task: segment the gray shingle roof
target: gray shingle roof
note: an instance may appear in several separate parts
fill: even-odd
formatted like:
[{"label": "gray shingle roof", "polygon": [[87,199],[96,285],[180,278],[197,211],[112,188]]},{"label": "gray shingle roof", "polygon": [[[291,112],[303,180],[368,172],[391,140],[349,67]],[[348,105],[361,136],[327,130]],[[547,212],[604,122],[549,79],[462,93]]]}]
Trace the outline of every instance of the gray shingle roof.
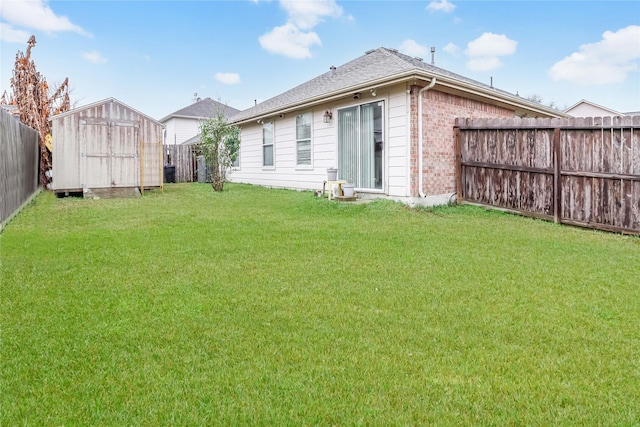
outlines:
[{"label": "gray shingle roof", "polygon": [[201,134],[200,133],[192,137],[181,143],[179,144],[182,145],[188,145],[199,144],[200,142],[200,138]]},{"label": "gray shingle roof", "polygon": [[190,118],[209,118],[217,111],[222,110],[227,118],[236,114],[241,111],[213,100],[208,97],[174,112],[166,116],[160,120],[162,122],[173,117]]},{"label": "gray shingle roof", "polygon": [[350,90],[354,90],[403,77],[409,77],[415,74],[427,77],[441,77],[485,90],[490,90],[493,94],[520,104],[535,106],[539,109],[551,111],[548,107],[528,101],[515,95],[426,63],[422,59],[413,57],[400,53],[396,49],[380,48],[370,51],[351,61],[287,91],[230,117],[230,121],[237,122],[274,113],[280,110],[292,107]]}]

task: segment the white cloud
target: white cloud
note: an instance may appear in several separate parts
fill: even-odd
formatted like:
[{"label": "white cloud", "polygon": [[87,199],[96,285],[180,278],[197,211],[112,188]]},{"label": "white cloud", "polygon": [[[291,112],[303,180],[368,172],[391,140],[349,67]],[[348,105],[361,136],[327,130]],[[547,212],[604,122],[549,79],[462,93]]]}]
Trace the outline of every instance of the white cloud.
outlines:
[{"label": "white cloud", "polygon": [[215,74],[215,79],[224,84],[231,85],[235,84],[240,83],[240,78],[239,74],[235,73],[223,73],[219,72]]},{"label": "white cloud", "polygon": [[93,51],[89,52],[83,52],[82,54],[83,58],[94,64],[106,63],[107,59],[100,54],[100,53],[96,51]]},{"label": "white cloud", "polygon": [[426,8],[428,10],[434,12],[438,11],[442,11],[448,13],[453,11],[456,7],[453,3],[451,3],[447,0],[434,0],[430,2]]},{"label": "white cloud", "polygon": [[401,52],[411,56],[425,56],[429,51],[427,47],[421,45],[415,41],[411,39],[407,39],[402,42],[399,49]]},{"label": "white cloud", "polygon": [[11,25],[4,23],[0,23],[0,39],[5,42],[12,43],[21,43],[26,44],[31,35],[29,32],[13,28]]},{"label": "white cloud", "polygon": [[[308,58],[312,56],[310,47],[314,45],[321,45],[320,37],[312,29],[323,21],[325,17],[336,18],[342,16],[343,11],[341,7],[336,4],[335,0],[315,0],[311,1],[291,0],[280,0],[280,5],[288,13],[288,19],[286,24],[276,27],[259,37],[259,41],[262,47],[272,53],[278,54],[297,59]],[[350,15],[348,19],[353,19]]]},{"label": "white cloud", "polygon": [[508,38],[506,35],[501,35],[490,33],[483,33],[480,37],[468,43],[465,54],[471,58],[467,63],[467,67],[475,71],[487,71],[499,68],[503,66],[503,64],[499,57],[511,55],[515,53],[517,48],[517,42]]},{"label": "white cloud", "polygon": [[309,48],[314,45],[321,45],[320,37],[314,32],[302,32],[294,24],[288,23],[282,26],[276,27],[270,32],[259,37],[259,42],[263,48],[272,53],[278,54],[297,59],[307,58],[312,56]]},{"label": "white cloud", "polygon": [[[44,0],[2,0],[2,7],[0,11],[2,21],[11,24],[16,27],[42,31],[48,33],[69,31],[90,37],[90,34],[80,27],[74,24],[65,16],[57,16]],[[2,39],[5,36],[3,31]]]},{"label": "white cloud", "polygon": [[515,53],[517,46],[517,42],[509,39],[506,35],[499,35],[491,33],[484,33],[478,38],[468,43],[466,53],[471,57],[503,56]]},{"label": "white cloud", "polygon": [[324,17],[329,17],[336,18],[342,16],[342,8],[336,4],[334,0],[307,1],[293,0],[281,0],[279,5],[287,11],[289,18],[289,22],[293,24],[300,29],[305,30],[310,30],[322,21]]},{"label": "white cloud", "polygon": [[443,51],[444,51],[454,56],[458,56],[458,55],[460,51],[460,47],[451,42],[449,42],[445,47],[444,45]]},{"label": "white cloud", "polygon": [[574,53],[553,65],[548,73],[553,80],[565,80],[580,84],[602,84],[617,83],[625,81],[629,73],[638,70],[638,61],[640,57],[640,26],[633,25],[621,29],[616,32],[606,31],[603,35],[602,40],[596,43],[584,44],[579,47],[579,51]]}]

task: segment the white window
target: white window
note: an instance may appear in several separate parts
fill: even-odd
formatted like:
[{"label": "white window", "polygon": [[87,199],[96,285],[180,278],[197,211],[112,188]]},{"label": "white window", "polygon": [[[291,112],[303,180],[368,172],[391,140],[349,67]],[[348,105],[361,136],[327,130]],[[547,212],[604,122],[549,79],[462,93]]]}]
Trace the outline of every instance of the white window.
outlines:
[{"label": "white window", "polygon": [[273,122],[268,122],[263,124],[263,166],[272,167],[274,166],[274,137],[273,133],[274,127]]},{"label": "white window", "polygon": [[296,151],[297,165],[302,166],[310,166],[312,163],[311,155],[312,151],[311,142],[311,113],[307,113],[296,116]]}]

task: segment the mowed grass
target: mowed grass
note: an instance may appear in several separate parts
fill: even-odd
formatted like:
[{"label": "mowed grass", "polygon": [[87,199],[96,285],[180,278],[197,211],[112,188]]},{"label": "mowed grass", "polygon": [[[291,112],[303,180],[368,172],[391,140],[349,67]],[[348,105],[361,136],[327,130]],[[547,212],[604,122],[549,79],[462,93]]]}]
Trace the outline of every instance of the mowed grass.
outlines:
[{"label": "mowed grass", "polygon": [[0,425],[14,425],[636,425],[640,424],[640,239],[562,226],[468,206],[413,210],[387,200],[353,206],[315,198],[309,193],[228,184],[220,195],[205,184],[173,184],[139,199],[111,200],[58,199],[45,192],[12,221],[0,237],[1,265]]}]

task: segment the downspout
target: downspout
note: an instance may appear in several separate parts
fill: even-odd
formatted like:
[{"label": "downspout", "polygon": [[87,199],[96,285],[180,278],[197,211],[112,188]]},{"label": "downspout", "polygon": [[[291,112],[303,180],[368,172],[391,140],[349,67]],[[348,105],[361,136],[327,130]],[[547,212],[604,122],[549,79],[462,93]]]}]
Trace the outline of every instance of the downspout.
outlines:
[{"label": "downspout", "polygon": [[424,145],[423,136],[423,129],[422,104],[423,106],[422,98],[422,94],[427,91],[431,89],[435,86],[436,82],[436,77],[433,77],[429,85],[419,90],[418,97],[418,130],[419,134],[418,136],[419,148],[418,152],[419,158],[419,164],[418,168],[419,176],[418,178],[419,182],[419,194],[421,198],[427,197],[423,189],[423,143]]}]

